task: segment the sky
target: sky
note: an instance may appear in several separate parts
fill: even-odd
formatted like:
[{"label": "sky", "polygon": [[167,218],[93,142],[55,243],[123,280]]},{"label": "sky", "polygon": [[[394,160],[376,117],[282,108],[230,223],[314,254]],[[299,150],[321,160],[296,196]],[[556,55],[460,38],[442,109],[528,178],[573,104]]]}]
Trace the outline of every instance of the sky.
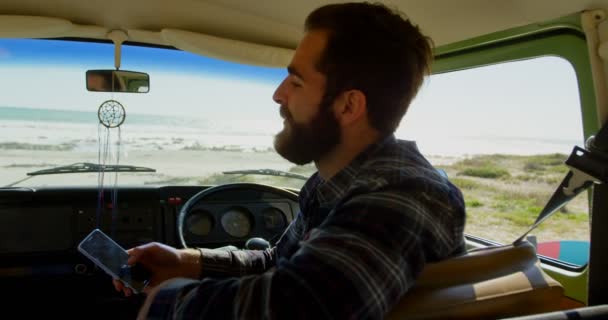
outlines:
[{"label": "sky", "polygon": [[[40,40],[2,40],[0,42],[0,72],[8,76],[0,76],[0,106],[25,107],[70,110],[95,110],[106,99],[118,99],[131,113],[179,116],[205,119],[209,121],[228,121],[230,126],[264,133],[275,132],[282,127],[277,104],[272,101],[272,92],[287,73],[284,69],[253,67],[203,57],[181,51],[123,46],[122,69],[150,73],[150,92],[146,94],[112,94],[86,91],[84,75],[87,69],[112,69],[114,65],[113,46],[106,44]],[[560,57],[543,57],[534,59],[489,66],[432,76],[424,84],[397,131],[399,137],[440,141],[453,137],[507,137],[573,140],[582,139],[581,113],[575,74],[570,64]]]},{"label": "sky", "polygon": [[575,72],[570,63],[562,58],[549,56],[494,65],[433,76],[426,82],[402,122],[400,132],[427,132],[430,128],[442,131],[449,135],[474,136],[485,135],[523,137],[542,137],[562,139],[582,138],[582,118]]}]

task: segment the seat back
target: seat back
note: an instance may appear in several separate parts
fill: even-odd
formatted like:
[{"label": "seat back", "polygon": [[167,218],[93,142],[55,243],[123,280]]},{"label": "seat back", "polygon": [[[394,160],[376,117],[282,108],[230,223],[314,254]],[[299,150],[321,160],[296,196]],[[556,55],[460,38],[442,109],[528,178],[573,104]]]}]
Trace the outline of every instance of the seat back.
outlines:
[{"label": "seat back", "polygon": [[509,318],[503,320],[562,320],[575,319],[579,320],[592,319],[596,320],[603,319],[608,319],[608,305],[604,304],[604,305],[589,306],[572,309],[565,311],[557,311],[533,315],[527,316]]},{"label": "seat back", "polygon": [[517,244],[471,250],[466,254],[440,262],[427,265],[413,287],[390,313],[386,319],[492,319],[559,310],[561,298],[563,297],[563,287],[542,270],[534,246],[525,240]]}]

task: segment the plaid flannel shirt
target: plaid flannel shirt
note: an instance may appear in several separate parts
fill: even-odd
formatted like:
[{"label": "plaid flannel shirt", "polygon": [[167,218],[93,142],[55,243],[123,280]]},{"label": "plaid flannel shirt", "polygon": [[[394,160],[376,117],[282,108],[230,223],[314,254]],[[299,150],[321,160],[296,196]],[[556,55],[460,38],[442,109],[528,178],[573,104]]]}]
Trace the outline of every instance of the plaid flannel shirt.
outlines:
[{"label": "plaid flannel shirt", "polygon": [[465,209],[461,192],[433,167],[419,152],[414,142],[398,140],[392,135],[366,149],[346,167],[326,182],[316,172],[306,183],[300,193],[300,212],[273,248],[263,251],[244,250],[230,251],[202,249],[202,265],[204,278],[200,281],[184,279],[174,280],[164,286],[156,296],[147,317],[154,319],[193,318],[216,319],[382,319],[411,287],[426,263],[433,262],[464,252],[464,239]]}]

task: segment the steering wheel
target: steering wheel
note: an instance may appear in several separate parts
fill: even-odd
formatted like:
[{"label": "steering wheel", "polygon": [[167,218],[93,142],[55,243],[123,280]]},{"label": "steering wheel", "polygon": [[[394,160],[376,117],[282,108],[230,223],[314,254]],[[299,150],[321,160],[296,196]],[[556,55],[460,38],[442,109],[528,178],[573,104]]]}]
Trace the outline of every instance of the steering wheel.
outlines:
[{"label": "steering wheel", "polygon": [[240,189],[245,190],[253,190],[262,193],[272,193],[296,202],[298,201],[298,195],[291,191],[284,189],[267,185],[252,183],[232,183],[211,187],[199,192],[190,198],[181,208],[177,217],[177,229],[179,240],[183,248],[188,248],[184,236],[184,224],[193,207],[200,202],[205,200],[211,196],[221,192],[227,192]]}]

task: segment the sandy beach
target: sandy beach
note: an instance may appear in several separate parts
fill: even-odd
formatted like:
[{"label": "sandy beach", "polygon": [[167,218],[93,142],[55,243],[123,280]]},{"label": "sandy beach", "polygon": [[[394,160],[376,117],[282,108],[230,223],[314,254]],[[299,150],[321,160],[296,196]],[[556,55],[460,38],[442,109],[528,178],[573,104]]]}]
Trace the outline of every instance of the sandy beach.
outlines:
[{"label": "sandy beach", "polygon": [[[119,164],[141,166],[156,169],[156,173],[119,173],[119,185],[165,184],[195,184],[202,179],[223,171],[253,169],[271,169],[288,171],[296,166],[283,159],[273,151],[233,151],[211,150],[148,150],[127,152],[120,160]],[[82,162],[98,163],[98,152],[92,152],[29,150],[14,150],[0,149],[0,187],[25,178],[28,172]],[[24,186],[97,185],[97,173],[78,173],[76,174],[57,174],[34,177],[14,186]],[[440,165],[449,164],[457,160],[457,157],[447,157],[437,156],[428,158],[433,164]],[[314,171],[312,164],[295,170],[306,175]],[[114,173],[106,173],[104,184],[112,182]],[[116,162],[108,161],[108,165]]]},{"label": "sandy beach", "polygon": [[[120,184],[133,184],[140,185],[148,182],[188,177],[192,178],[203,177],[226,170],[235,170],[269,168],[280,170],[289,170],[293,165],[279,157],[275,152],[248,152],[197,150],[192,151],[186,150],[175,151],[167,150],[150,151],[141,152],[130,152],[120,160],[120,164],[142,166],[156,169],[156,173],[121,173],[119,177]],[[98,154],[94,152],[48,151],[12,150],[0,150],[0,185],[5,185],[26,177],[28,172],[64,165],[82,162],[98,163]],[[18,186],[35,185],[97,185],[97,173],[80,173],[78,174],[68,174],[40,176],[35,177],[18,185]],[[107,164],[116,164],[109,160]]]}]

